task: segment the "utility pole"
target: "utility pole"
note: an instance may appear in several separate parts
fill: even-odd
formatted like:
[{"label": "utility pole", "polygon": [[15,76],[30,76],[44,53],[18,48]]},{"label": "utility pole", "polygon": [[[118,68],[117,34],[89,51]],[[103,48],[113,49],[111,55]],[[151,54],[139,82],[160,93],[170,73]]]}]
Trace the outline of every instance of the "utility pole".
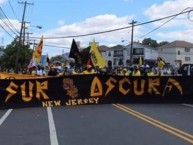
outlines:
[{"label": "utility pole", "polygon": [[27,26],[26,28],[26,23],[31,23],[29,22],[24,21],[23,33],[23,37],[22,44],[23,46],[25,42],[25,37]]},{"label": "utility pole", "polygon": [[20,33],[19,38],[19,42],[15,44],[17,44],[16,47],[17,51],[16,49],[16,55],[15,68],[14,67],[15,73],[18,73],[18,66],[19,56],[21,44],[22,34],[23,34],[24,24],[25,15],[26,7],[27,4],[33,4],[31,3],[27,3],[27,1],[24,2],[26,3],[21,2],[19,3],[24,4],[24,9],[22,19]]},{"label": "utility pole", "polygon": [[130,54],[130,66],[132,66],[133,62],[133,34],[134,28],[134,24],[138,22],[134,21],[133,19],[131,23],[128,23],[132,25],[131,39],[131,43]]},{"label": "utility pole", "polygon": [[34,33],[27,32],[27,45],[29,45],[29,35]]}]

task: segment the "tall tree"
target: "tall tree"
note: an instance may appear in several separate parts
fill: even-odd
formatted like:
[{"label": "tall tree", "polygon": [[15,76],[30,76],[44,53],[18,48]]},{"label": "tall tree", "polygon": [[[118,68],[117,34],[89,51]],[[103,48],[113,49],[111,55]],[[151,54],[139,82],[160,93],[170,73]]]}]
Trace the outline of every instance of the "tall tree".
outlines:
[{"label": "tall tree", "polygon": [[[15,39],[11,44],[7,45],[5,49],[1,51],[5,52],[4,53],[4,54],[0,59],[1,68],[2,67],[9,69],[14,69],[16,57],[16,45],[17,41]],[[20,50],[18,64],[18,68],[23,69],[21,68],[26,68],[32,57],[32,49],[29,48],[29,45],[21,45]]]},{"label": "tall tree", "polygon": [[154,40],[150,38],[145,38],[142,42],[142,44],[147,45],[154,47],[158,47],[159,46],[156,40]]},{"label": "tall tree", "polygon": [[170,42],[164,41],[161,42],[157,45],[162,46],[169,43]]},{"label": "tall tree", "polygon": [[150,38],[145,38],[142,42],[142,44],[147,45],[154,47],[158,47],[169,43],[168,41],[162,41],[158,43],[157,41]]}]

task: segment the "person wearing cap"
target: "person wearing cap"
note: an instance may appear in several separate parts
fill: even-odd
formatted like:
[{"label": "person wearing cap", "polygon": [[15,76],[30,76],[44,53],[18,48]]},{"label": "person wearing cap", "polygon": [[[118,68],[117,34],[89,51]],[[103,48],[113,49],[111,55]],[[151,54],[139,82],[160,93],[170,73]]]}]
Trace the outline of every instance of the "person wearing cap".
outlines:
[{"label": "person wearing cap", "polygon": [[134,66],[132,74],[132,76],[141,76],[141,72],[139,67],[138,66]]}]

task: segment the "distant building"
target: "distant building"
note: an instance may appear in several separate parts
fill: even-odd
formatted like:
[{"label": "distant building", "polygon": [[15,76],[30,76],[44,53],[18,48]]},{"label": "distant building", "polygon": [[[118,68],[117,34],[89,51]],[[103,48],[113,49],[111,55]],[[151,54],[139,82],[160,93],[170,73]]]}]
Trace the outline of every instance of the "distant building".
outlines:
[{"label": "distant building", "polygon": [[[125,67],[130,66],[130,55],[131,45],[124,46],[122,45],[117,45],[113,47],[101,46],[99,46],[99,50],[101,54],[104,58],[106,60],[108,68],[109,67]],[[133,65],[139,65],[139,60],[141,57],[142,61],[146,60],[150,61],[154,61],[156,60],[158,56],[158,52],[156,48],[145,45],[142,44],[138,42],[134,42],[133,45],[132,57],[133,59]]]},{"label": "distant building", "polygon": [[181,66],[182,64],[193,63],[193,43],[190,43],[190,42],[175,40],[177,41],[174,41],[165,45],[158,47],[159,55],[161,57],[167,62],[174,66]]},{"label": "distant building", "polygon": [[[157,60],[158,54],[158,52],[156,48],[151,46],[145,45],[141,43],[137,42],[133,42],[133,52],[132,50],[133,54],[132,52],[133,63],[134,65],[139,64],[139,60],[141,57],[142,61],[145,61],[145,59],[148,63],[148,61],[151,62],[155,62],[153,61]],[[127,48],[129,50],[131,49],[131,45],[128,45]]]}]

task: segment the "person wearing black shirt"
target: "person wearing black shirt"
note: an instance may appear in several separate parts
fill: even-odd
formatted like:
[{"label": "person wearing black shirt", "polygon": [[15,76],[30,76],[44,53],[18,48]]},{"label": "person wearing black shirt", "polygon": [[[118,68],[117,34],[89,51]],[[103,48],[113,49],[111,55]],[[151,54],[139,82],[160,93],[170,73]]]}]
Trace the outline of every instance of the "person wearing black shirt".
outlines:
[{"label": "person wearing black shirt", "polygon": [[57,70],[52,67],[51,67],[49,71],[48,72],[48,76],[57,76],[58,73]]}]

